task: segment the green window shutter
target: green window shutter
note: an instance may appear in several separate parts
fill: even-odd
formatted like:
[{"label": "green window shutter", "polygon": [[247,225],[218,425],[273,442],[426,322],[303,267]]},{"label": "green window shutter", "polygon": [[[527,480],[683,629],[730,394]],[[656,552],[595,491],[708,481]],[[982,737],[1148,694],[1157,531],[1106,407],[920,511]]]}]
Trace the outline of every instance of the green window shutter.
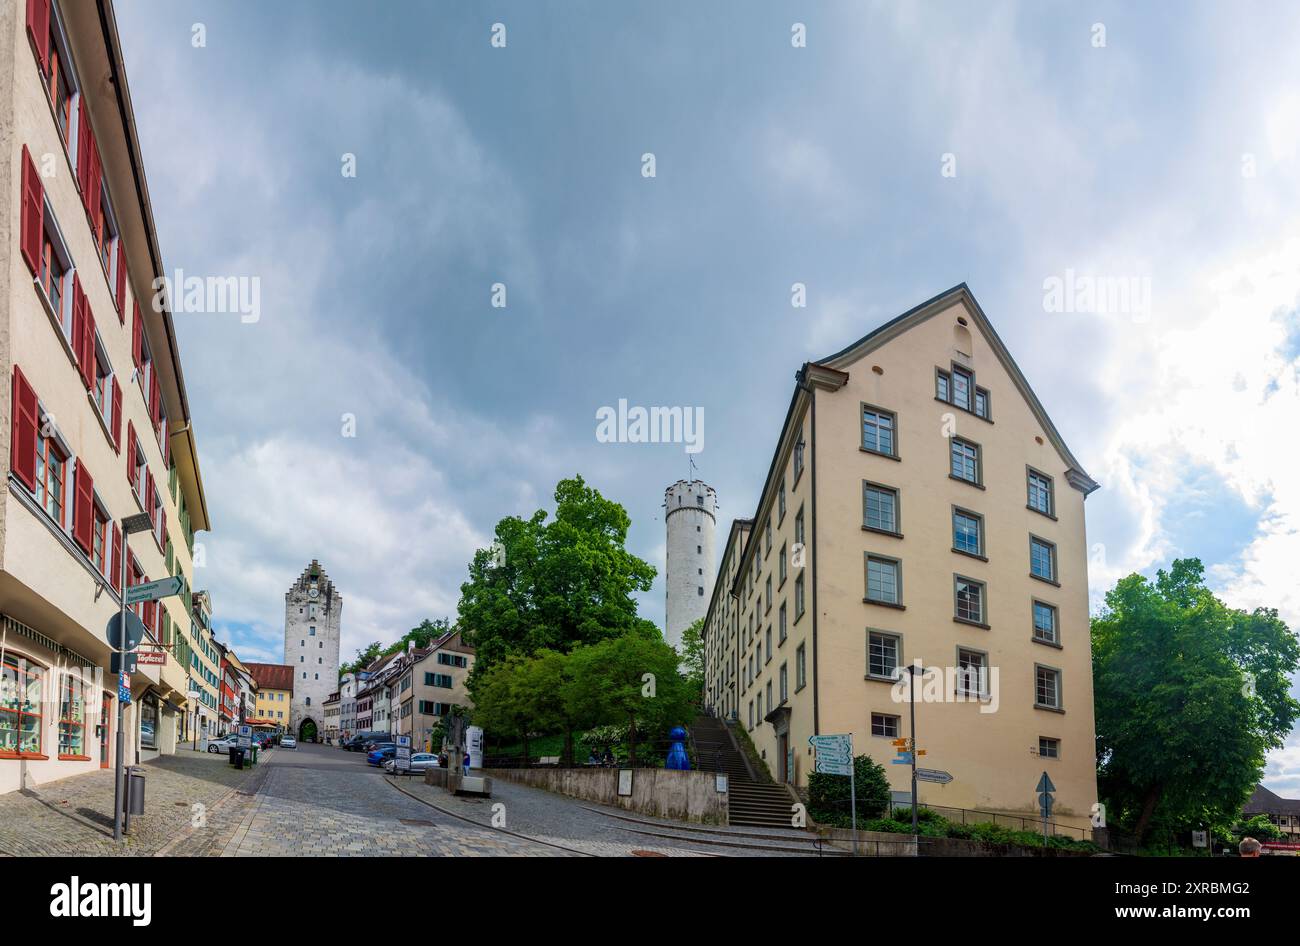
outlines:
[{"label": "green window shutter", "polygon": [[174,552],[172,542],[169,537],[166,543],[165,558],[167,573],[174,576],[175,572],[174,565]]}]

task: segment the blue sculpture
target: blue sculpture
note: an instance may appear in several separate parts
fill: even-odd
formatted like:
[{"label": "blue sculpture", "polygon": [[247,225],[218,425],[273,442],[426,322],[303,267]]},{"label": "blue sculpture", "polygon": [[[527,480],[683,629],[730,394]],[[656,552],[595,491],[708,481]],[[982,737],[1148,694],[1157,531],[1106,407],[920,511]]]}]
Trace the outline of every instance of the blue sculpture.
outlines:
[{"label": "blue sculpture", "polygon": [[669,735],[672,740],[672,744],[667,756],[665,765],[666,769],[683,770],[690,770],[691,766],[684,742],[687,736],[686,730],[679,726],[673,728]]}]

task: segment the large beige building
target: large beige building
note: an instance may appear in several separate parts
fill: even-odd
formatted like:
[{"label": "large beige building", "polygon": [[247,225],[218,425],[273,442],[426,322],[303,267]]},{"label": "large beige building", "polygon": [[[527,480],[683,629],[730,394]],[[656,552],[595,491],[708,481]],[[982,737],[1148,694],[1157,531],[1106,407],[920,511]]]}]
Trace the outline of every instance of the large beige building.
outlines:
[{"label": "large beige building", "polygon": [[776,778],[804,787],[814,764],[811,735],[853,733],[854,749],[884,764],[897,798],[910,797],[910,768],[894,764],[896,739],[910,735],[904,667],[920,660],[927,674],[917,680],[916,731],[922,766],[952,774],[949,783],[921,783],[922,804],[1038,816],[1036,785],[1044,770],[1056,785],[1055,821],[1087,828],[1096,796],[1084,499],[1097,486],[1073,456],[965,284],[904,313],[833,356],[801,367],[754,517],[732,523],[705,627],[706,701],[712,710],[744,726]]},{"label": "large beige building", "polygon": [[[0,557],[0,793],[109,765],[115,741],[119,681],[108,677],[107,621],[120,607],[122,561],[127,561],[127,584],[174,575],[184,578],[185,594],[136,607],[149,630],[142,649],[152,655],[127,681],[132,699],[126,717],[128,763],[171,752],[194,724],[190,674],[200,671],[192,594],[194,531],[209,528],[174,327],[169,313],[152,306],[152,286],[163,270],[112,5],[110,1],[0,3],[0,117],[7,149],[0,156],[0,238],[5,248],[0,279]],[[152,527],[125,538],[120,532],[122,518],[146,512]]]},{"label": "large beige building", "polygon": [[472,704],[466,685],[475,657],[474,648],[464,643],[458,631],[453,631],[433,641],[425,651],[415,651],[395,684],[392,696],[392,733],[402,735],[410,735],[416,751],[440,751],[441,745],[431,745],[430,739],[434,726],[443,721],[454,705],[469,709]]}]

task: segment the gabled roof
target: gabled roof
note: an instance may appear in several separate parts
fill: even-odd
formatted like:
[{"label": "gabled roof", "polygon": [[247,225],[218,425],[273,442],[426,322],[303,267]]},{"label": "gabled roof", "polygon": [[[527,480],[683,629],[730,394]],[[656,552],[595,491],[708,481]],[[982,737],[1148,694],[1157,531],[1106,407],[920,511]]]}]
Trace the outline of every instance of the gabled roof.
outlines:
[{"label": "gabled roof", "polygon": [[1069,466],[1066,475],[1067,481],[1086,495],[1100,487],[1085,471],[1066,445],[1021,371],[964,281],[892,319],[838,352],[820,360],[817,364],[841,371],[864,355],[956,303],[963,304],[980,329],[990,342],[992,349],[1064,462]]},{"label": "gabled roof", "polygon": [[1267,813],[1278,814],[1283,813],[1300,815],[1300,800],[1283,798],[1259,784],[1243,808],[1243,814],[1250,814]]},{"label": "gabled roof", "polygon": [[293,691],[294,668],[290,665],[258,663],[248,663],[244,665],[252,676],[259,689],[265,689]]}]

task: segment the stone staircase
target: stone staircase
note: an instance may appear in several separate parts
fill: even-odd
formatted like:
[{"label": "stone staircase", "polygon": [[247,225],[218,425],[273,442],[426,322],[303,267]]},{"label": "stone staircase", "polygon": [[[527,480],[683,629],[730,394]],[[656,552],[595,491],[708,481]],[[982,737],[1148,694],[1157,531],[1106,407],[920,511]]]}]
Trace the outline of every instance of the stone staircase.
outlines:
[{"label": "stone staircase", "polygon": [[716,771],[728,776],[729,825],[791,829],[793,798],[784,786],[755,779],[747,760],[737,748],[726,724],[714,717],[700,716],[694,722],[691,729],[700,769],[707,771]]}]

